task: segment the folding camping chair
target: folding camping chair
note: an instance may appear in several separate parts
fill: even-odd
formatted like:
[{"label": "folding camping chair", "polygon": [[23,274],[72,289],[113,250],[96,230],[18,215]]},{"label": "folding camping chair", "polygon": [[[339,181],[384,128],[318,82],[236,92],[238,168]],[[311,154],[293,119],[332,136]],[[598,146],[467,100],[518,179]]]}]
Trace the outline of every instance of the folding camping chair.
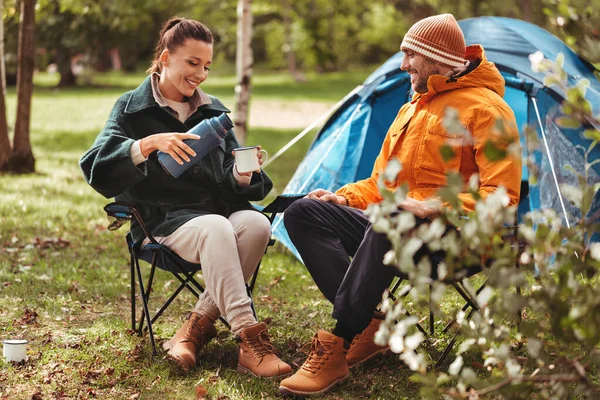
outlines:
[{"label": "folding camping chair", "polygon": [[[465,303],[461,309],[464,313],[471,309],[466,316],[466,320],[470,319],[475,311],[480,311],[477,299],[478,296],[487,285],[487,279],[476,289],[474,293],[467,288],[464,283],[464,279],[468,279],[483,271],[477,267],[470,267],[459,272],[452,277],[446,280],[446,283],[454,288],[459,295],[464,299]],[[512,233],[504,238],[510,243],[516,251],[515,266],[518,270],[521,255],[524,248],[524,244],[518,240],[518,227],[519,215],[526,212],[528,208],[527,204],[529,192],[528,181],[521,181],[521,194],[519,204],[519,209],[516,219],[515,224],[506,228]],[[448,345],[444,349],[435,364],[435,368],[439,368],[452,350],[458,339],[460,332],[459,328],[454,334]],[[427,336],[433,336],[435,333],[435,318],[433,313],[430,309],[429,314],[429,331],[425,330],[420,323],[417,324],[417,329]],[[400,287],[403,279],[397,279],[392,285],[389,294],[390,298],[396,301],[396,294]],[[456,319],[454,318],[446,324],[442,330],[442,334],[446,334],[456,323]],[[518,310],[517,314],[517,318],[520,324],[522,317],[522,310]],[[522,289],[517,286],[516,290],[519,295]]]},{"label": "folding camping chair", "polygon": [[[117,230],[127,222],[136,221],[142,229],[145,235],[149,239],[149,243],[142,246],[141,241],[135,244],[130,233],[126,234],[126,241],[130,256],[131,313],[132,330],[136,330],[136,279],[139,286],[139,292],[143,308],[137,331],[140,336],[148,329],[153,351],[153,355],[157,354],[153,330],[152,326],[184,288],[188,290],[197,298],[204,290],[203,286],[194,278],[194,274],[201,270],[201,265],[187,262],[166,246],[157,242],[150,232],[135,205],[122,202],[113,202],[104,207],[110,222],[108,230]],[[152,316],[149,310],[149,301],[156,268],[172,273],[179,280],[179,285],[157,312]],[[289,196],[281,195],[266,207],[253,206],[258,210],[266,214],[270,214],[269,219],[272,224],[277,214],[282,209],[301,196]],[[258,274],[260,265],[260,261],[250,281],[246,286],[248,295],[252,300],[252,294]],[[150,264],[150,270],[147,283],[145,286],[140,265],[140,259]],[[229,323],[221,316],[221,321],[230,329]],[[275,243],[274,239],[270,239],[267,248]],[[253,301],[252,308],[256,316]]]}]

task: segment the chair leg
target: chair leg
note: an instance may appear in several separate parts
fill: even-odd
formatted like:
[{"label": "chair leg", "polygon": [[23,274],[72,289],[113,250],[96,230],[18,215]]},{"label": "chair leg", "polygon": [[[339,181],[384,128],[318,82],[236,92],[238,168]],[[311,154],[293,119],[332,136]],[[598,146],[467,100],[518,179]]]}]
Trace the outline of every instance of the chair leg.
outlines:
[{"label": "chair leg", "polygon": [[256,268],[250,281],[250,284],[246,284],[246,286],[247,294],[251,301],[251,308],[254,316],[257,321],[258,321],[257,313],[255,307],[252,293],[254,289],[258,274],[260,267],[261,263],[260,260]]},{"label": "chair leg", "polygon": [[477,305],[476,298],[475,299],[468,293],[466,289],[461,283],[457,282],[453,282],[452,284],[453,286],[461,296],[469,305],[469,306],[478,311],[479,311],[479,306]]},{"label": "chair leg", "polygon": [[[145,294],[146,301],[147,303],[149,302],[150,294],[153,282],[153,279],[155,271],[156,266],[155,264],[155,260],[153,260],[149,276]],[[144,315],[145,311],[143,310],[142,310],[142,315],[139,324],[139,334],[142,335],[143,329],[144,319]]]},{"label": "chair leg", "polygon": [[153,355],[157,355],[157,352],[154,337],[150,315],[148,307],[148,303],[142,277],[141,269],[137,263],[137,271],[139,286],[143,304],[143,312],[142,319],[145,317],[147,321],[149,333],[151,344],[153,348]]},{"label": "chair leg", "polygon": [[131,296],[131,329],[135,331],[136,325],[136,314],[135,285],[135,264],[137,263],[137,259],[131,254],[130,267],[130,274]]},{"label": "chair leg", "polygon": [[[442,332],[443,334],[447,333],[450,328],[456,323],[456,318],[453,318],[444,328]],[[477,289],[476,294],[477,297],[486,286],[487,282],[487,280]],[[471,303],[467,302],[462,308],[463,309],[460,310],[465,311],[470,307],[471,307]]]},{"label": "chair leg", "polygon": [[[453,281],[452,285],[463,298],[467,303],[463,308],[465,312],[467,308],[471,307],[470,311],[466,318],[466,321],[470,319],[475,311],[481,311],[477,303],[477,296],[486,285],[487,281],[483,283],[477,291],[475,297],[472,297],[462,283]],[[448,345],[444,350],[442,354],[436,363],[435,368],[437,368],[440,366],[451,351],[457,340],[457,338],[460,332],[460,327],[455,333],[452,339]],[[446,327],[444,331],[446,333]]]},{"label": "chair leg", "polygon": [[[156,323],[155,322],[162,314],[168,307],[181,291],[185,288],[185,284],[183,283],[179,285],[179,286],[175,291],[151,319],[152,323]],[[148,328],[147,325],[144,329],[145,332]]]},{"label": "chair leg", "polygon": [[[521,327],[523,315],[523,311],[520,307],[517,311],[517,316],[518,326]],[[520,260],[521,254],[519,251],[517,257],[515,264],[516,269],[519,270],[520,268]],[[521,286],[517,284],[516,288],[516,292],[519,296],[520,298],[521,294]]]},{"label": "chair leg", "polygon": [[[434,314],[430,307],[429,318],[429,325],[430,335],[433,336],[434,334]],[[430,284],[430,299],[431,301],[431,296],[433,288],[434,287]]]},{"label": "chair leg", "polygon": [[[389,298],[391,298],[394,303],[397,300],[395,294],[397,290],[400,286],[403,280],[400,277],[394,284],[388,294]],[[428,332],[422,326],[418,321],[416,325],[416,326],[418,330],[426,336],[429,336]],[[405,309],[405,315],[406,317],[410,317],[411,315],[409,311]],[[403,299],[411,292],[409,291],[402,296],[402,300]],[[377,311],[381,310],[378,307]]]},{"label": "chair leg", "polygon": [[[197,298],[199,298],[199,294],[194,289],[194,287],[201,293],[204,293],[204,288],[195,280],[191,274],[180,269],[178,273],[172,274],[175,275],[185,287]],[[219,319],[228,329],[232,329],[231,328],[230,324],[220,315]],[[183,274],[186,278],[184,279],[178,274]]]},{"label": "chair leg", "polygon": [[[458,329],[452,339],[450,343],[447,345],[442,354],[438,360],[435,365],[435,369],[439,368],[448,355],[451,351],[457,340],[457,338],[460,332],[460,329]],[[469,320],[470,319],[475,310],[473,307],[465,319]]]}]

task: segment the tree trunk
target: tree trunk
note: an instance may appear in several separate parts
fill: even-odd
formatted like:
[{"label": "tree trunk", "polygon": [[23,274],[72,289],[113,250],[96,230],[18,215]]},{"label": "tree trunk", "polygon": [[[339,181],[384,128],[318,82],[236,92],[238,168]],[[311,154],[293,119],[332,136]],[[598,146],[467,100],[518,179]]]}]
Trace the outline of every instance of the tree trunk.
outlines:
[{"label": "tree trunk", "polygon": [[[3,90],[3,95],[6,96],[6,68],[4,56],[4,25],[3,18],[0,18],[0,77],[1,83]],[[0,16],[4,16],[4,0],[0,0]]]},{"label": "tree trunk", "polygon": [[242,144],[246,141],[249,109],[249,100],[250,96],[253,59],[251,40],[252,40],[252,27],[251,0],[238,0],[237,17],[237,39],[236,62],[235,112],[235,130],[238,141]]},{"label": "tree trunk", "polygon": [[[4,51],[4,31],[3,18],[0,17],[0,73],[1,77],[0,82],[0,173],[8,170],[8,161],[11,149],[6,116],[6,106],[5,102],[6,86],[5,74]],[[0,0],[0,16],[3,16],[4,1]]]},{"label": "tree trunk", "polygon": [[523,13],[523,19],[528,22],[532,22],[532,1],[530,0],[521,0],[521,5]]},{"label": "tree trunk", "polygon": [[18,173],[29,173],[35,171],[35,160],[32,152],[30,140],[30,127],[31,101],[33,89],[35,19],[35,6],[36,0],[21,0],[18,46],[18,65],[17,88],[17,112],[15,125],[14,142],[12,153],[9,160],[9,170]]},{"label": "tree trunk", "polygon": [[301,73],[297,70],[297,66],[296,62],[295,53],[293,49],[293,45],[292,24],[290,0],[283,0],[281,2],[283,11],[282,14],[285,33],[286,50],[286,54],[288,63],[288,69],[290,73],[296,82],[303,81],[304,79]]},{"label": "tree trunk", "polygon": [[480,15],[480,8],[481,4],[480,0],[471,0],[471,9],[472,17],[476,17]]},{"label": "tree trunk", "polygon": [[75,76],[73,73],[71,63],[71,57],[69,51],[65,48],[62,45],[59,40],[56,52],[57,68],[60,74],[60,80],[58,86],[61,87],[74,86],[76,82]]},{"label": "tree trunk", "polygon": [[[60,79],[57,87],[68,87],[76,85],[76,79],[72,69],[71,60],[71,53],[67,46],[63,45],[64,33],[62,30],[58,30],[55,37],[56,61],[58,71],[60,75]],[[52,0],[53,10],[53,17],[60,21],[64,18],[61,15],[60,4],[60,0]],[[67,24],[72,21],[72,18],[67,18],[62,24]]]}]

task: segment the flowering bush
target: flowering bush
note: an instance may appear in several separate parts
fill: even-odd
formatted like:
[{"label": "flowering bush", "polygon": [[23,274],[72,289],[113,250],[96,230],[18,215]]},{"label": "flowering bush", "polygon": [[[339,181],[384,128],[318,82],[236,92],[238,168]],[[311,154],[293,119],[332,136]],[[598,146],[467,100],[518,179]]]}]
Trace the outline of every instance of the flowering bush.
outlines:
[{"label": "flowering bush", "polygon": [[[383,202],[370,206],[367,212],[376,230],[387,233],[393,248],[385,255],[385,262],[396,267],[407,276],[407,284],[401,288],[396,298],[408,297],[413,304],[431,309],[434,315],[442,316],[443,297],[452,281],[463,282],[466,290],[476,298],[479,310],[459,311],[454,315],[464,341],[454,349],[456,356],[450,364],[437,368],[430,367],[437,346],[424,346],[428,338],[417,328],[418,316],[409,315],[404,301],[384,297],[383,308],[386,318],[375,338],[379,344],[387,343],[415,373],[411,379],[422,383],[421,395],[426,398],[461,398],[478,399],[490,394],[508,398],[543,398],[564,399],[577,397],[600,398],[597,373],[600,362],[600,244],[590,239],[600,231],[600,224],[587,218],[600,183],[590,181],[588,174],[593,164],[588,162],[587,157],[600,140],[599,124],[592,114],[590,105],[585,99],[586,81],[570,89],[566,83],[567,76],[562,67],[562,55],[554,63],[535,53],[531,58],[533,68],[547,74],[545,85],[554,85],[565,92],[567,101],[562,106],[563,114],[555,123],[567,127],[587,126],[585,136],[593,142],[585,151],[584,173],[579,175],[579,186],[563,184],[560,191],[584,217],[568,227],[564,218],[551,208],[527,213],[516,227],[516,209],[508,207],[508,196],[502,187],[485,199],[479,198],[477,176],[465,184],[458,173],[448,175],[448,186],[439,192],[440,199],[450,205],[441,216],[425,223],[418,223],[410,212],[397,212],[397,205],[406,198],[406,187],[391,193],[385,189],[384,180],[393,180],[401,167],[398,163],[391,163],[381,180]],[[462,271],[468,268],[480,269],[487,279],[486,287],[477,295]],[[477,200],[476,210],[468,215],[461,210],[457,195],[466,186]],[[443,250],[445,257],[434,265],[425,257],[415,263],[414,256],[423,245],[432,251]],[[517,150],[519,144],[508,144],[502,147],[489,143],[490,157]],[[455,114],[449,112],[446,119],[446,127],[449,131],[462,129]],[[529,160],[531,180],[536,180],[533,160]],[[535,143],[533,134],[527,145]]]}]

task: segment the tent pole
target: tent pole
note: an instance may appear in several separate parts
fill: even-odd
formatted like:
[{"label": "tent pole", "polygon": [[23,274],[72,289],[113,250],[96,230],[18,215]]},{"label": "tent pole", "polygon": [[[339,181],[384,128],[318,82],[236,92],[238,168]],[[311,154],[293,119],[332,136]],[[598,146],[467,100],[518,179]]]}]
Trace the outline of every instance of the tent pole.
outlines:
[{"label": "tent pole", "polygon": [[289,142],[280,149],[277,153],[272,156],[263,164],[262,168],[264,169],[291,147],[301,139],[335,110],[339,107],[352,96],[363,88],[362,84],[356,87],[342,99],[327,111],[320,116],[301,132]]},{"label": "tent pole", "polygon": [[[306,178],[304,183],[298,191],[299,194],[301,194],[324,161],[341,136],[341,134],[352,122],[357,112],[361,108],[360,103],[352,113],[346,122],[340,127],[339,127],[335,133],[332,141],[324,155],[321,158],[315,165],[308,177]],[[274,224],[272,224],[272,231],[276,230],[278,226],[283,220],[282,216],[278,216]]]},{"label": "tent pole", "polygon": [[342,135],[340,134],[350,125],[351,125],[357,113],[361,108],[361,103],[359,103],[346,122],[340,127],[337,130],[331,144],[325,153],[321,158],[315,165],[313,169],[307,178],[306,178],[304,183],[299,190],[299,193],[302,193],[320,167],[327,157],[335,145]]},{"label": "tent pole", "polygon": [[555,184],[559,195],[559,199],[565,220],[567,228],[570,228],[570,224],[567,215],[566,207],[565,207],[562,196],[553,161],[550,154],[549,146],[547,140],[546,135],[541,119],[536,99],[535,97],[531,97],[537,117],[545,148],[548,157],[549,163]]}]

